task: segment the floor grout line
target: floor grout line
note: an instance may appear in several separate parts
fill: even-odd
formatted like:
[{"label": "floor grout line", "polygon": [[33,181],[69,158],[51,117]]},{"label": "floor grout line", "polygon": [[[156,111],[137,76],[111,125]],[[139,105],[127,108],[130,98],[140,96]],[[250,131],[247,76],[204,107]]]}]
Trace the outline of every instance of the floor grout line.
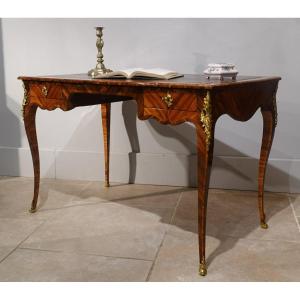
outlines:
[{"label": "floor grout line", "polygon": [[[170,227],[168,227],[168,228],[165,232],[163,236],[162,240],[159,246],[155,256],[152,264],[149,271],[145,281],[147,282],[149,281],[153,270],[156,263],[157,258],[162,247],[166,236],[170,229]],[[169,226],[172,225],[176,214],[177,209],[181,200],[183,193],[182,191],[179,196],[176,204],[173,211],[169,225]]]},{"label": "floor grout line", "polygon": [[172,226],[177,210],[177,209],[180,203],[183,193],[184,192],[181,192],[178,198],[178,200],[175,206],[173,213],[171,217],[170,223]]},{"label": "floor grout line", "polygon": [[[220,240],[221,240],[221,236],[223,238],[229,238],[239,240],[255,241],[262,242],[275,242],[286,243],[299,244],[300,242],[300,241],[284,240],[276,238],[277,239],[263,238],[265,239],[260,238],[256,238],[250,237],[252,238],[246,237],[241,237],[228,234],[221,234],[223,235],[212,236],[214,237]],[[206,235],[209,236],[211,235]]]},{"label": "floor grout line", "polygon": [[[43,209],[41,208],[36,211],[39,212],[59,211],[62,210],[76,207],[93,206],[108,204],[119,204],[117,203],[124,204],[120,201],[116,200],[105,200],[101,201],[92,203],[84,203],[72,205],[67,205],[62,207],[52,208],[47,209],[49,208]],[[142,204],[137,204],[130,206],[133,208],[145,208],[149,207],[149,206]],[[163,206],[158,208],[164,209],[168,209],[171,208],[167,206]],[[1,219],[1,215],[0,217]]]},{"label": "floor grout line", "polygon": [[54,177],[56,180],[57,170],[57,149],[54,149]]},{"label": "floor grout line", "polygon": [[292,202],[290,196],[289,198],[289,203],[291,207],[295,220],[299,231],[300,233],[300,226],[298,218],[297,218],[295,210]]},{"label": "floor grout line", "polygon": [[[94,205],[105,202],[109,202],[108,200],[104,200],[104,201],[95,202],[87,203],[83,203],[72,205],[68,205],[60,207],[52,208],[47,208],[43,209],[43,206],[41,207],[38,206],[37,208],[37,212],[41,211],[43,212],[54,211],[71,208],[74,207],[78,207],[88,205]],[[88,183],[83,184],[79,193],[79,197],[83,191],[92,183],[90,182],[86,182]],[[76,195],[71,195],[69,199],[71,202],[72,200],[72,199],[76,198]],[[60,179],[56,179],[54,180],[58,180]],[[49,199],[45,200],[48,201],[48,200]]]},{"label": "floor grout line", "polygon": [[[83,184],[81,188],[79,194],[79,198],[80,196],[88,187],[88,186],[92,183],[88,182],[84,184]],[[70,201],[75,198],[76,198],[76,195],[75,194],[71,196]]]},{"label": "floor grout line", "polygon": [[110,258],[123,259],[137,260],[140,261],[152,262],[154,261],[150,259],[136,258],[134,257],[118,256],[105,255],[101,254],[89,253],[80,252],[70,251],[70,252],[62,250],[44,249],[40,249],[28,247],[24,246],[26,247],[18,247],[18,249],[27,250],[37,251],[44,252],[63,253],[80,255],[81,256],[93,256]]},{"label": "floor grout line", "polygon": [[[122,204],[123,201],[133,200],[134,199],[138,199],[151,196],[152,197],[157,195],[161,195],[163,193],[156,192],[154,193],[137,195],[132,197],[128,197],[124,199],[120,199],[106,200],[102,199],[98,201],[94,202],[86,203],[82,203],[71,205],[67,205],[62,207],[54,208],[50,208],[46,209],[38,208],[38,210],[49,211],[53,211],[75,207],[89,206],[94,205],[110,204],[114,203],[118,204],[118,203]],[[80,192],[79,196],[90,184],[91,183],[87,183],[82,189]],[[146,207],[146,205],[140,204],[135,204],[137,205],[133,205],[133,207]],[[177,189],[176,191],[172,191],[165,193],[167,194],[178,193]],[[188,190],[189,189],[179,189],[181,190],[180,194],[181,193]],[[165,207],[159,207],[165,209],[171,208],[167,206]],[[75,195],[70,197],[71,200],[76,197]]]},{"label": "floor grout line", "polygon": [[17,249],[18,249],[20,245],[24,242],[34,233],[47,221],[45,220],[39,225],[31,232],[22,240],[5,256],[0,260],[0,264],[7,258]]}]

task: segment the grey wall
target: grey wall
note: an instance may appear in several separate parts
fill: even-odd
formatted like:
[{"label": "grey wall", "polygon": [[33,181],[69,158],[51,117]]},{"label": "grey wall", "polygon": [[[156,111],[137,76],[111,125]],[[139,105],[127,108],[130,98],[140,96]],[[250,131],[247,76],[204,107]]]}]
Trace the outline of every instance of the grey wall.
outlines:
[{"label": "grey wall", "polygon": [[[300,140],[299,135],[300,121],[299,114],[300,102],[298,95],[300,60],[300,19],[2,19],[0,32],[0,175],[32,176],[31,159],[20,113],[23,92],[20,82],[16,79],[18,75],[35,75],[85,72],[95,65],[95,25],[104,25],[104,53],[106,66],[115,69],[134,66],[171,68],[184,73],[201,73],[209,62],[234,62],[242,75],[277,75],[282,76],[278,92],[278,105],[279,121],[270,158],[267,178],[267,190],[300,192]],[[195,165],[195,129],[188,123],[177,126],[163,126],[152,120],[141,122],[135,118],[136,107],[134,102],[114,104],[112,110],[111,149],[111,179],[115,181],[178,185],[195,185],[196,174]],[[98,107],[86,107],[67,112],[57,110],[52,112],[38,111],[37,119],[42,168],[42,176],[49,177],[98,180],[103,179],[102,131]],[[215,156],[211,182],[211,186],[218,187],[246,189],[256,189],[257,161],[259,154],[262,129],[262,116],[259,111],[248,123],[237,122],[226,116],[220,117],[216,129]]]}]

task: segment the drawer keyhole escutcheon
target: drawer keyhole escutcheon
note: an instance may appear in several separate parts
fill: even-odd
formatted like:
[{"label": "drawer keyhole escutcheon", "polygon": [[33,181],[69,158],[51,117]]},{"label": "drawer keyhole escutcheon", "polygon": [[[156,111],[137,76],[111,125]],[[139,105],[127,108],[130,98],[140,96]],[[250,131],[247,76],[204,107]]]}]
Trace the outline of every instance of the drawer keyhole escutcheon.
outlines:
[{"label": "drawer keyhole escutcheon", "polygon": [[46,86],[43,86],[42,89],[42,94],[46,97],[48,95],[48,91]]},{"label": "drawer keyhole escutcheon", "polygon": [[169,94],[171,93],[167,93],[165,97],[164,95],[162,98],[162,101],[164,101],[168,108],[172,106],[173,105],[173,101],[174,101],[171,95]]}]

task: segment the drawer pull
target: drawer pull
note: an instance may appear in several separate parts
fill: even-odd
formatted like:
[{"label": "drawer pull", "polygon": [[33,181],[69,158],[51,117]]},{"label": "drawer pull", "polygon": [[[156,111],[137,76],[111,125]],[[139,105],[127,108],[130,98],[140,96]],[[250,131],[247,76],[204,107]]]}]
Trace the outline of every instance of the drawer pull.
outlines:
[{"label": "drawer pull", "polygon": [[172,97],[168,92],[167,95],[162,97],[161,96],[162,101],[164,101],[168,108],[172,106],[173,105],[173,101],[174,101]]},{"label": "drawer pull", "polygon": [[48,95],[48,91],[46,86],[43,86],[42,90],[42,94],[46,97]]}]

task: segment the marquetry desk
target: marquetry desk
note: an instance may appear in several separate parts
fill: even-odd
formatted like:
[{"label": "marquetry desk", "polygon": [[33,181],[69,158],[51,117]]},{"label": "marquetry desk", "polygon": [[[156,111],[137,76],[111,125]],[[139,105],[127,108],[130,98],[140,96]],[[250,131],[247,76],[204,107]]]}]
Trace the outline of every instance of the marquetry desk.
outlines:
[{"label": "marquetry desk", "polygon": [[23,114],[26,132],[32,155],[34,171],[34,193],[30,212],[35,212],[38,198],[40,178],[40,165],[35,120],[37,108],[52,110],[59,108],[65,111],[82,106],[97,105],[101,104],[102,119],[104,142],[105,168],[105,185],[109,187],[109,159],[110,129],[110,115],[111,103],[121,101],[136,100],[138,109],[138,118],[144,120],[153,117],[161,123],[174,125],[189,121],[194,124],[197,132],[198,174],[198,227],[200,266],[199,273],[204,276],[207,272],[205,257],[206,214],[209,179],[213,155],[214,133],[216,122],[221,115],[226,114],[239,121],[248,121],[260,107],[263,119],[263,133],[259,165],[258,182],[258,203],[260,223],[262,228],[267,229],[263,201],[265,171],[277,121],[276,92],[280,77],[260,77],[240,76],[235,80],[227,79],[223,81],[208,79],[200,75],[187,75],[183,77],[170,80],[148,80],[92,79],[84,74],[34,77],[18,77],[23,81],[24,87]]}]

